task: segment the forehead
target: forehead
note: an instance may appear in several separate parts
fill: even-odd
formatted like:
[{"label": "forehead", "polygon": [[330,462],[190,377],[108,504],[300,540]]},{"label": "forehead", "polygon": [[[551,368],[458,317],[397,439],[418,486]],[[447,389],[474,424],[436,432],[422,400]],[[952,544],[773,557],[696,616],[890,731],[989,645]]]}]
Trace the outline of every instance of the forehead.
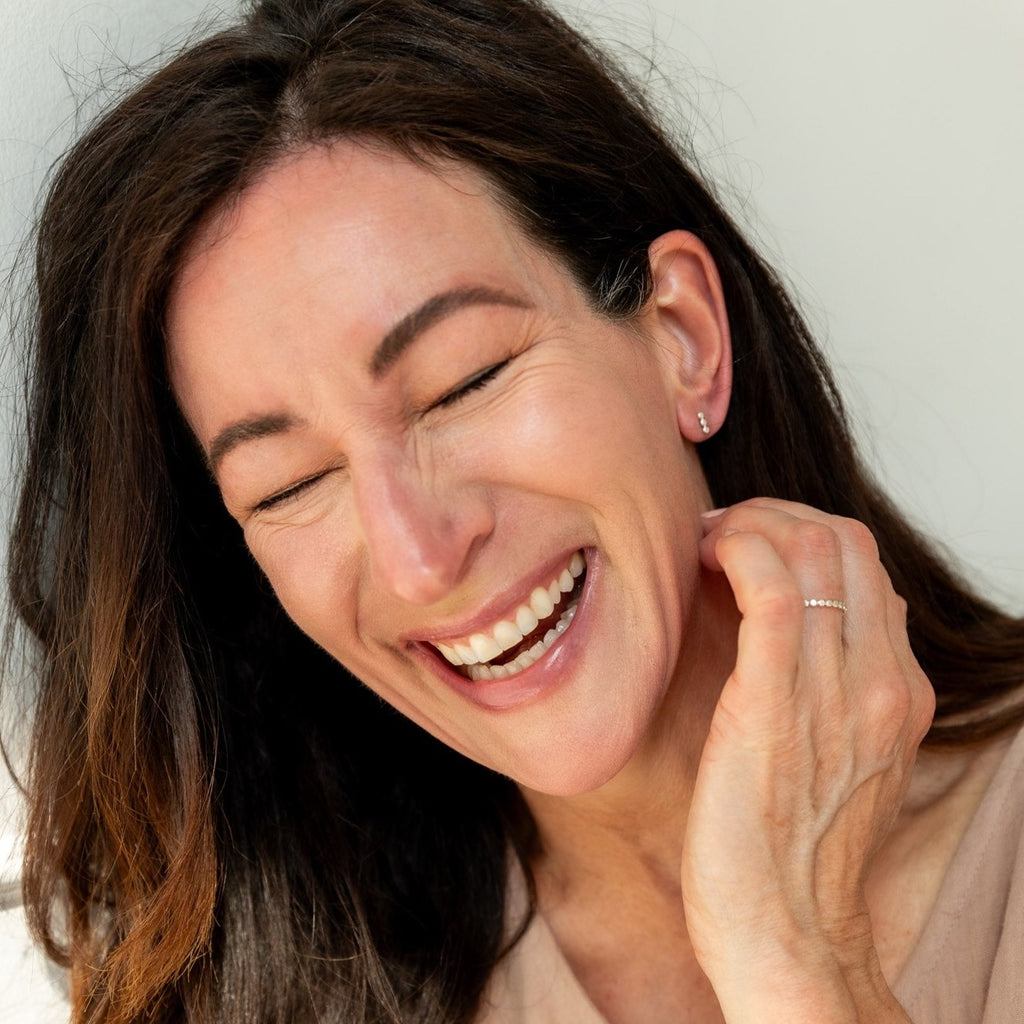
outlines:
[{"label": "forehead", "polygon": [[308,379],[337,375],[340,359],[354,371],[395,324],[433,295],[457,288],[489,288],[518,296],[529,304],[576,291],[567,274],[525,238],[497,201],[480,173],[456,163],[424,165],[390,152],[342,141],[292,154],[274,164],[230,205],[216,215],[198,236],[172,290],[168,311],[168,359],[171,381],[186,416],[201,439],[218,425],[205,421],[282,405],[280,382],[300,364]]},{"label": "forehead", "polygon": [[[531,247],[493,196],[491,187],[476,169],[453,161],[415,162],[392,151],[346,140],[291,153],[273,164],[232,202],[214,215],[197,236],[176,282],[174,300],[182,290],[195,291],[199,280],[221,288],[227,279],[246,281],[269,268],[294,285],[300,277],[320,277],[336,270],[354,282],[373,275],[379,281],[379,293],[399,298],[391,278],[399,280],[412,269],[419,275],[435,267],[438,278],[460,270],[462,262],[485,273],[510,261],[519,263]],[[382,263],[393,268],[394,274],[381,277]]]}]

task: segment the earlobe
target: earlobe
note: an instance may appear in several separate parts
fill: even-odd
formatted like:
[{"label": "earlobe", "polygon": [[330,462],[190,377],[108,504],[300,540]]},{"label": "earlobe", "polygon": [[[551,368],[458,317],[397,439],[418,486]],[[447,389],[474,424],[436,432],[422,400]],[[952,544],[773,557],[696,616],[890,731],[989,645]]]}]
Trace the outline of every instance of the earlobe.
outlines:
[{"label": "earlobe", "polygon": [[705,244],[691,232],[676,230],[659,236],[650,246],[649,255],[653,284],[651,315],[653,329],[660,334],[675,395],[678,427],[682,435],[692,442],[702,441],[719,430],[727,413],[732,381],[732,354],[728,319],[721,282],[715,262]]}]

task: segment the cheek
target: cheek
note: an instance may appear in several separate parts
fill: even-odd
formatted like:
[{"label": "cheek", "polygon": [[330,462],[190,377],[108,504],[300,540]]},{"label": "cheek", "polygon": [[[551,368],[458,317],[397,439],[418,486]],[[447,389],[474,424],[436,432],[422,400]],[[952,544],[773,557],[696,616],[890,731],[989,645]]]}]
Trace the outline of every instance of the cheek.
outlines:
[{"label": "cheek", "polygon": [[526,379],[485,407],[486,424],[475,421],[445,440],[448,455],[458,472],[517,487],[522,491],[555,494],[593,504],[621,499],[625,483],[632,491],[660,490],[666,476],[685,469],[674,411],[654,379],[629,379],[616,374],[617,367],[592,366],[582,370],[578,365],[564,367],[563,373],[549,366],[532,379]]},{"label": "cheek", "polygon": [[337,639],[340,631],[355,631],[355,557],[350,545],[343,543],[344,532],[331,516],[315,524],[291,529],[270,527],[264,530],[247,531],[246,537],[250,550],[289,617],[317,643],[336,654],[331,638]]}]

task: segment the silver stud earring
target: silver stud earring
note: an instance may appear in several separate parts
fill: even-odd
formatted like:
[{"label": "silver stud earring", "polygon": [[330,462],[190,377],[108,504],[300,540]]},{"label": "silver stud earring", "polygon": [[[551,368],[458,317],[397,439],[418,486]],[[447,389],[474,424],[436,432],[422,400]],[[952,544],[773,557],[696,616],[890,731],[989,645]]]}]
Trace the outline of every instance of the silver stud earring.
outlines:
[{"label": "silver stud earring", "polygon": [[711,432],[705,415],[703,411],[698,411],[697,416],[702,433],[707,435]]}]

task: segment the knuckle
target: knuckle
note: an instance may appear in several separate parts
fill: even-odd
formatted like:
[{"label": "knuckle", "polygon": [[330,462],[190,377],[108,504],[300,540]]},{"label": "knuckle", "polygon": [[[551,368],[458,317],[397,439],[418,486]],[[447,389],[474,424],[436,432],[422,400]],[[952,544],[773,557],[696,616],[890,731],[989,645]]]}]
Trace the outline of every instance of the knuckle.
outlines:
[{"label": "knuckle", "polygon": [[787,622],[799,617],[804,611],[802,594],[794,582],[777,582],[761,587],[755,597],[756,610],[761,618],[774,622]]},{"label": "knuckle", "polygon": [[880,722],[903,723],[910,717],[913,705],[912,695],[906,679],[899,673],[894,672],[880,678],[872,689],[872,707],[873,717]]},{"label": "knuckle", "polygon": [[745,507],[755,509],[761,509],[776,510],[780,507],[780,503],[779,499],[772,498],[761,496],[755,496],[744,501],[737,507]]},{"label": "knuckle", "polygon": [[876,539],[867,526],[859,520],[845,517],[836,517],[836,529],[842,538],[844,547],[856,554],[868,559],[879,560],[879,551]]},{"label": "knuckle", "polygon": [[735,554],[739,556],[748,543],[747,535],[741,532],[734,532],[719,536],[715,543],[715,552],[721,560],[727,560]]},{"label": "knuckle", "polygon": [[802,520],[794,525],[792,532],[792,543],[797,553],[816,559],[836,557],[840,554],[840,545],[838,536],[828,524],[806,520]]},{"label": "knuckle", "polygon": [[723,514],[719,521],[723,530],[729,528],[746,532],[755,521],[753,512],[746,505],[732,506],[728,511]]},{"label": "knuckle", "polygon": [[872,685],[867,701],[865,719],[876,744],[886,749],[896,746],[907,733],[913,731],[909,725],[912,703],[908,691],[900,691],[882,684]]},{"label": "knuckle", "polygon": [[935,701],[934,690],[921,670],[905,672],[898,665],[877,674],[866,696],[866,716],[881,741],[895,741],[900,737],[910,737],[915,744],[919,743],[929,728],[934,714]]},{"label": "knuckle", "polygon": [[923,672],[919,672],[919,676],[914,725],[915,729],[915,741],[919,744],[924,738],[930,729],[934,719],[937,703],[935,690]]}]

